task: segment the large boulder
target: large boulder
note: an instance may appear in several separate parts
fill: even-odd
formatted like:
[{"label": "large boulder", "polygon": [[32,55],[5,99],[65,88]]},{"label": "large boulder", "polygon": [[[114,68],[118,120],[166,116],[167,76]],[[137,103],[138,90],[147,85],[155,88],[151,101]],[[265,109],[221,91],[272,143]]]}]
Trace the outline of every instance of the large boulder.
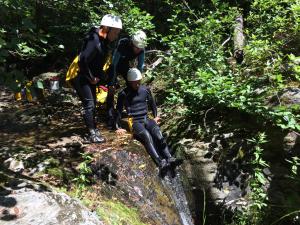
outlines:
[{"label": "large boulder", "polygon": [[298,88],[297,88],[290,87],[285,89],[279,93],[279,95],[274,96],[270,99],[270,103],[273,105],[280,105],[278,104],[287,105],[293,105],[300,104],[300,89]]},{"label": "large boulder", "polygon": [[35,225],[33,224],[46,225],[60,224],[69,225],[100,225],[102,224],[94,213],[91,212],[77,200],[70,197],[63,193],[52,192],[28,181],[18,180],[9,188],[1,188],[0,195],[0,224],[11,225]]}]

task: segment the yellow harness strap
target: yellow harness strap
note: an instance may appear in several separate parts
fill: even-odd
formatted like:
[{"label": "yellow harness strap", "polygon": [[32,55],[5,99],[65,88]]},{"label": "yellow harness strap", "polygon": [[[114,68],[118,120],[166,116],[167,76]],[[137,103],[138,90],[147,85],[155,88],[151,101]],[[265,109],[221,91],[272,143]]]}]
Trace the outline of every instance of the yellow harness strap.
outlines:
[{"label": "yellow harness strap", "polygon": [[131,133],[133,132],[133,117],[128,117],[128,126]]}]

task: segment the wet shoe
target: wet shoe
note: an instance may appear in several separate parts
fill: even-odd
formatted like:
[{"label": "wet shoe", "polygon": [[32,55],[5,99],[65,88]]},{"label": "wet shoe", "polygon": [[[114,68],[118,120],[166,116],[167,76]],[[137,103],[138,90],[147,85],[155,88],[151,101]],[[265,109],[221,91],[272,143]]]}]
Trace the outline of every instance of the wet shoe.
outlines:
[{"label": "wet shoe", "polygon": [[166,174],[168,170],[169,166],[169,165],[165,159],[161,160],[158,166],[159,168],[159,175],[162,177],[164,177]]},{"label": "wet shoe", "polygon": [[105,138],[101,135],[99,130],[97,129],[92,129],[94,130],[90,130],[89,142],[90,141],[92,143],[102,143],[106,142]]},{"label": "wet shoe", "polygon": [[98,136],[102,136],[99,130],[99,129],[96,128],[95,130],[95,134]]},{"label": "wet shoe", "polygon": [[183,161],[182,159],[177,159],[174,157],[170,157],[167,161],[170,166],[175,167],[180,165],[184,162]]}]

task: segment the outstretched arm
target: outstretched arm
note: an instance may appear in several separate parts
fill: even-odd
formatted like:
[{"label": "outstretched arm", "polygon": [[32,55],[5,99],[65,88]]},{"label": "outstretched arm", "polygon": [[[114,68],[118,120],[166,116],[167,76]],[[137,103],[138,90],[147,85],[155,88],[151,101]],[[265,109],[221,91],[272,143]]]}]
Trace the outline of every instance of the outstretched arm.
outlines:
[{"label": "outstretched arm", "polygon": [[126,132],[126,130],[121,128],[121,118],[124,104],[125,98],[126,97],[124,91],[121,91],[118,96],[116,108],[116,130],[117,134],[122,134]]},{"label": "outstretched arm", "polygon": [[143,73],[144,64],[145,56],[145,50],[141,51],[143,52],[138,56],[138,63],[137,68],[141,71],[139,72]]},{"label": "outstretched arm", "polygon": [[113,55],[112,62],[112,66],[111,75],[110,73],[111,78],[109,84],[109,86],[114,86],[116,82],[116,68],[118,63],[121,56],[120,52],[117,50],[115,50]]}]

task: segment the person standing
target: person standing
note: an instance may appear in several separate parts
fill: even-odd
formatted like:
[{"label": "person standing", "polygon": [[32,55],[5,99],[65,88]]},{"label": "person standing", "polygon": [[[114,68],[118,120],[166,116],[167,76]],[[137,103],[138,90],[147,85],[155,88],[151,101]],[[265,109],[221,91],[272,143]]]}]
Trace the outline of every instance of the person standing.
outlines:
[{"label": "person standing", "polygon": [[101,143],[105,142],[105,139],[97,128],[95,119],[96,97],[96,85],[100,82],[105,82],[106,78],[106,75],[103,68],[109,55],[109,44],[117,39],[122,28],[122,22],[119,16],[107,14],[101,19],[100,27],[96,28],[92,28],[86,37],[79,55],[79,73],[71,82],[80,98],[83,106],[83,117],[89,132],[89,141],[92,143]]},{"label": "person standing", "polygon": [[114,53],[110,70],[109,75],[109,80],[108,84],[109,88],[107,101],[108,115],[108,127],[112,127],[114,123],[114,100],[115,88],[117,84],[117,75],[121,75],[125,81],[127,86],[127,73],[133,60],[137,59],[137,68],[142,74],[143,70],[145,57],[145,50],[147,39],[146,35],[141,29],[133,34],[130,38],[121,38]]}]

